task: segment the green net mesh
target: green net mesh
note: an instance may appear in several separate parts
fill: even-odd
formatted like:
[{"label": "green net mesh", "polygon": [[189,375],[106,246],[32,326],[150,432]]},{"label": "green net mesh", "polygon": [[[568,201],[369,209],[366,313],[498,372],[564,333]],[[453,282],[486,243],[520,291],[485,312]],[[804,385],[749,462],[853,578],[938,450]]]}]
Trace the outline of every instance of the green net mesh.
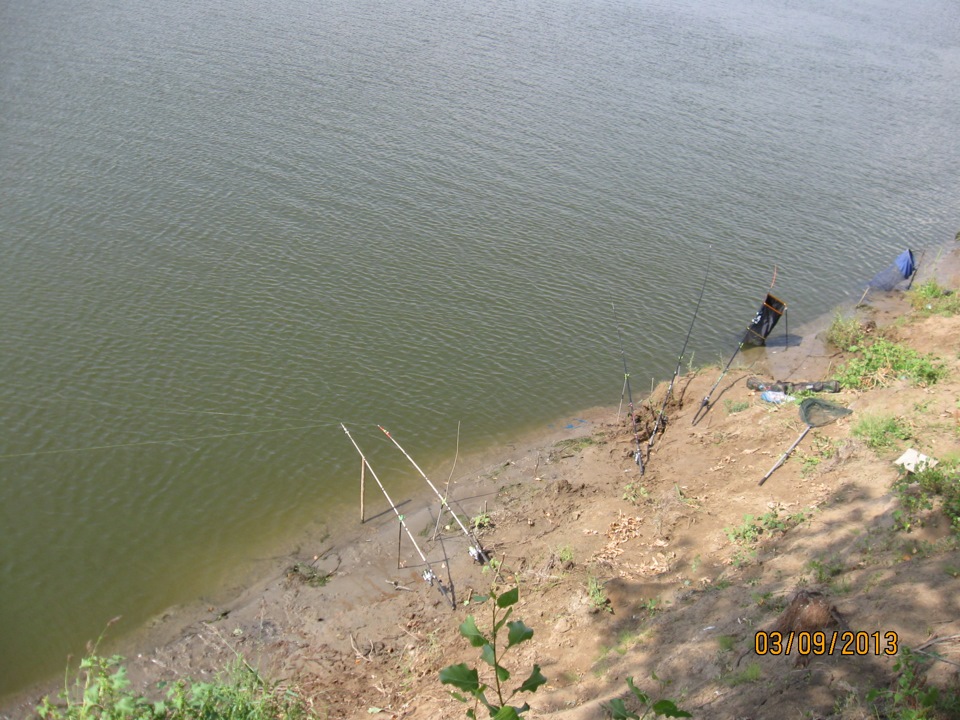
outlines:
[{"label": "green net mesh", "polygon": [[818,398],[807,398],[800,403],[799,410],[800,416],[804,423],[811,427],[819,427],[830,423],[852,413],[851,409],[844,408],[825,401]]}]

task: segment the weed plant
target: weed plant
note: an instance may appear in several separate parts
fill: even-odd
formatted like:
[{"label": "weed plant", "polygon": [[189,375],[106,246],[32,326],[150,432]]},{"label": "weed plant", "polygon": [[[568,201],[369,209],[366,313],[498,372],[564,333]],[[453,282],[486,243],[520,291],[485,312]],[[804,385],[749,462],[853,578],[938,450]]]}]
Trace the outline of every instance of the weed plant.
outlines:
[{"label": "weed plant", "polygon": [[882,337],[869,342],[862,336],[860,343],[847,347],[847,351],[858,354],[838,369],[837,378],[843,387],[858,389],[868,389],[887,386],[900,379],[905,379],[918,386],[924,387],[935,383],[946,376],[947,370],[944,365],[932,356],[921,354],[909,347],[895,343]]},{"label": "weed plant", "polygon": [[912,430],[902,418],[890,416],[863,416],[851,431],[854,436],[863,439],[867,446],[875,450],[885,450],[896,446],[899,441],[905,441],[912,438]]},{"label": "weed plant", "polygon": [[894,520],[897,528],[909,532],[913,526],[919,524],[923,513],[934,508],[935,504],[939,504],[941,510],[948,520],[955,535],[960,535],[960,470],[955,463],[942,463],[935,467],[925,467],[916,472],[903,475],[894,483],[893,490],[900,502],[901,508],[894,512]]},{"label": "weed plant", "polygon": [[921,315],[935,315],[952,316],[960,313],[960,296],[953,292],[941,286],[933,279],[919,285],[907,293],[907,297],[913,308]]},{"label": "weed plant", "polygon": [[897,674],[896,685],[892,688],[871,690],[866,697],[867,702],[871,704],[877,717],[904,720],[929,720],[960,717],[960,693],[956,687],[943,691],[927,683],[918,655],[906,648],[901,648],[893,668]]},{"label": "weed plant", "polygon": [[239,658],[226,675],[212,682],[179,681],[169,687],[163,699],[151,699],[131,689],[126,669],[120,656],[102,657],[93,652],[82,660],[72,682],[67,674],[58,703],[45,696],[36,710],[37,715],[45,720],[276,720],[309,720],[316,717],[305,700],[292,688],[267,683],[253,668]]},{"label": "weed plant", "polygon": [[[634,683],[633,677],[628,677],[626,681],[628,688],[637,702],[641,706],[642,714],[638,714],[627,709],[625,701],[621,699],[611,700],[609,704],[602,706],[612,720],[641,720],[648,717],[673,717],[688,718],[693,716],[689,713],[679,709],[674,700],[664,699],[653,700],[648,694],[641,691]],[[668,684],[653,674],[652,678],[659,683],[659,693],[662,694]]]},{"label": "weed plant", "polygon": [[605,592],[602,582],[595,577],[588,577],[587,590],[591,605],[596,609],[601,609],[612,614],[613,611],[610,601]]},{"label": "weed plant", "polygon": [[[482,604],[492,600],[491,622],[489,635],[480,631],[472,614],[460,626],[460,632],[474,648],[480,648],[480,659],[493,669],[492,685],[481,682],[479,670],[462,663],[445,667],[440,672],[440,682],[453,686],[462,692],[451,692],[452,696],[459,701],[472,706],[466,710],[466,716],[472,720],[476,720],[478,710],[481,704],[495,720],[516,720],[529,710],[529,705],[514,706],[507,704],[516,694],[526,692],[532,693],[547,682],[536,663],[527,678],[510,693],[505,686],[513,674],[501,663],[507,653],[518,645],[531,639],[535,632],[519,620],[510,620],[514,606],[519,600],[519,588],[514,588],[497,595],[492,588],[490,595],[474,597],[471,602]],[[500,636],[505,625],[507,629],[506,645]],[[491,697],[486,696],[488,691],[493,691]]]},{"label": "weed plant", "polygon": [[827,330],[825,336],[826,341],[835,347],[841,350],[848,351],[860,345],[864,337],[864,331],[862,326],[858,320],[854,317],[846,318],[838,313]]}]

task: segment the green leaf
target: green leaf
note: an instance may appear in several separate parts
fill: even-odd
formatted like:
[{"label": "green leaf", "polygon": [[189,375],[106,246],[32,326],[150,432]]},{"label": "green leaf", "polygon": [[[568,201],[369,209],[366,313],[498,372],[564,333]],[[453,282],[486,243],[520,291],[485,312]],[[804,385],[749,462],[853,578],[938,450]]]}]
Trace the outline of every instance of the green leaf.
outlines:
[{"label": "green leaf", "polygon": [[606,708],[613,720],[640,720],[638,715],[627,710],[623,700],[619,699],[613,699]]},{"label": "green leaf", "polygon": [[493,632],[494,635],[498,634],[500,630],[510,617],[512,614],[514,608],[510,607],[499,621],[494,624],[492,633]]},{"label": "green leaf", "polygon": [[532,638],[534,631],[523,623],[523,621],[518,620],[508,623],[508,640],[507,649],[511,647]]},{"label": "green leaf", "polygon": [[470,643],[474,647],[480,647],[490,642],[477,627],[474,616],[469,615],[459,627],[460,632]]},{"label": "green leaf", "polygon": [[490,595],[475,595],[470,599],[470,603],[481,604],[485,602],[489,599]]},{"label": "green leaf", "polygon": [[134,698],[128,695],[120,698],[114,703],[114,710],[122,717],[129,717],[134,715],[136,708]]},{"label": "green leaf", "polygon": [[478,673],[476,669],[469,668],[465,663],[444,667],[440,672],[440,680],[442,684],[449,684],[473,695],[481,691]]},{"label": "green leaf", "polygon": [[678,709],[674,702],[670,700],[663,699],[653,704],[652,709],[656,715],[661,715],[665,717],[673,717],[686,718],[693,717],[690,713]]},{"label": "green leaf", "polygon": [[481,659],[492,667],[496,666],[495,652],[493,646],[489,644],[485,644],[481,651]]},{"label": "green leaf", "polygon": [[501,608],[505,608],[513,605],[517,603],[519,598],[519,589],[515,587],[498,596],[496,602],[497,606]]},{"label": "green leaf", "polygon": [[508,705],[504,705],[493,717],[493,720],[520,720],[521,716],[518,712],[518,709]]},{"label": "green leaf", "polygon": [[515,692],[535,692],[539,687],[547,682],[547,678],[542,673],[539,665],[535,664],[530,675]]},{"label": "green leaf", "polygon": [[630,690],[641,703],[645,704],[649,703],[649,696],[644,693],[637,688],[634,683],[632,677],[627,677],[626,682]]}]

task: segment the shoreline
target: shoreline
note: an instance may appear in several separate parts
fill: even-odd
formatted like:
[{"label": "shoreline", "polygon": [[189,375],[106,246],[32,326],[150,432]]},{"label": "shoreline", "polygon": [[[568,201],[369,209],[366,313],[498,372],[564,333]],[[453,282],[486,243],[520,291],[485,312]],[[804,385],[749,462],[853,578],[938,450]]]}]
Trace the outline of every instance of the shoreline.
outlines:
[{"label": "shoreline", "polygon": [[[416,616],[417,627],[399,628],[407,632],[438,626],[452,615],[437,591],[420,588],[416,555],[405,537],[402,546],[405,569],[396,570],[397,523],[388,506],[337,540],[335,554],[340,557],[337,574],[327,586],[315,589],[287,578],[284,570],[294,558],[303,560],[322,550],[317,538],[304,537],[304,544],[272,562],[270,573],[241,584],[242,591],[214,607],[203,601],[170,609],[146,626],[127,634],[112,648],[125,656],[134,685],[146,689],[159,680],[189,675],[202,680],[226,665],[236,652],[255,654],[247,659],[267,672],[289,677],[348,670],[345,658],[363,657],[356,645],[363,629],[384,620],[376,617],[381,609],[397,617]],[[548,459],[559,441],[591,436],[618,426],[615,407],[600,406],[575,415],[582,420],[565,427],[533,429],[507,446],[491,449],[464,460],[469,469],[452,484],[468,517],[487,509],[491,499],[500,502],[505,481],[511,488],[525,482],[540,492],[560,480],[555,468],[562,460]],[[470,590],[483,590],[491,579],[465,557],[463,537],[458,531],[431,548],[429,555],[453,575],[459,598],[470,597]],[[780,377],[780,366],[802,373],[830,366],[831,356],[810,344],[782,349],[774,342],[746,367],[754,375],[756,365],[769,365],[773,377]],[[26,717],[42,694],[56,695],[63,677],[39,683],[2,700],[1,718]],[[433,527],[436,499],[424,485],[424,493],[412,499],[408,522],[412,529]],[[880,297],[873,313],[893,316],[897,299],[887,303]],[[324,648],[310,657],[296,657],[297,645]],[[799,332],[831,318],[841,309],[794,329]],[[279,619],[298,615],[315,619],[285,624]],[[955,273],[959,250],[952,249],[948,257]],[[506,562],[519,561],[512,553],[498,554]],[[698,378],[685,376],[684,392]],[[391,586],[389,578],[414,592]],[[479,457],[491,459],[486,465],[476,465]],[[696,398],[692,395],[685,401],[689,408]],[[742,374],[744,367],[739,366],[730,374]],[[302,548],[315,541],[312,551]],[[725,388],[713,400],[718,404]],[[816,343],[815,335],[803,339]],[[629,478],[631,468],[621,470]]]}]

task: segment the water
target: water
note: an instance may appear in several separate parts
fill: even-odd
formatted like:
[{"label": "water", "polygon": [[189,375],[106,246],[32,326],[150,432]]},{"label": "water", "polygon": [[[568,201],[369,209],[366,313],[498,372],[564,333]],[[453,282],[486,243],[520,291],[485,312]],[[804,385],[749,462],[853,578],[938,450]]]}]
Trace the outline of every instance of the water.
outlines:
[{"label": "water", "polygon": [[57,671],[117,614],[128,631],[168,606],[220,592],[257,561],[311,527],[339,525],[355,517],[357,458],[337,423],[347,421],[396,498],[421,486],[374,427],[382,422],[427,469],[450,461],[460,420],[463,452],[506,442],[517,433],[593,405],[619,401],[622,373],[610,303],[615,301],[636,386],[672,373],[711,251],[713,268],[689,350],[702,363],[728,355],[777,270],[776,294],[788,301],[792,328],[859,294],[865,282],[907,245],[921,250],[954,237],[960,205],[959,7],[945,0],[832,3],[793,0],[386,3],[119,2],[115,0],[8,1],[0,11],[0,373],[0,696]]}]

